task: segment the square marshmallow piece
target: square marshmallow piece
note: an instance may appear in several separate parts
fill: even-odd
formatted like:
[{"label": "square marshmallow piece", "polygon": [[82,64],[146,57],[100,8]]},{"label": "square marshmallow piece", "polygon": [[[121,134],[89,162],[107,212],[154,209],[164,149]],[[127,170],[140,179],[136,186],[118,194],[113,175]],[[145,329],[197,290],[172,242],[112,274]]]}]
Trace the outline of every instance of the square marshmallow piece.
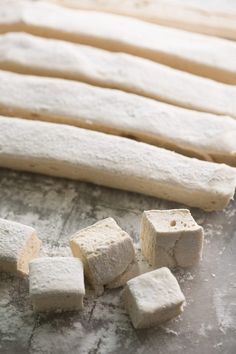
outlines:
[{"label": "square marshmallow piece", "polygon": [[70,244],[73,255],[82,259],[84,266],[85,274],[92,285],[96,289],[100,288],[99,293],[102,293],[104,285],[108,284],[124,272],[130,264],[135,259],[135,253],[132,238],[118,226],[114,219],[110,218],[105,219],[100,221],[91,226],[77,232],[72,238]]},{"label": "square marshmallow piece", "polygon": [[37,237],[35,229],[29,226],[24,225],[20,223],[9,221],[4,219],[0,219],[0,271],[12,273],[18,273],[22,275],[28,274],[29,270],[29,261],[38,256],[40,250],[41,242]]},{"label": "square marshmallow piece", "polygon": [[172,318],[179,315],[183,310],[183,306],[185,298],[176,279],[168,268],[164,267],[138,276],[128,281],[124,290],[123,295],[125,306],[131,318],[134,328],[144,328],[154,326],[171,319]]},{"label": "square marshmallow piece", "polygon": [[156,210],[144,211],[141,224],[141,246],[142,254],[153,267],[160,267],[165,266],[171,268],[178,266],[183,267],[190,267],[198,263],[202,256],[203,238],[203,228],[196,223],[188,209],[174,209],[172,210]]},{"label": "square marshmallow piece", "polygon": [[79,259],[72,257],[42,257],[30,262],[29,267],[29,286],[30,296],[33,306],[35,312],[45,312],[57,310],[78,310],[83,308],[83,298],[85,294],[83,266],[82,262]]}]

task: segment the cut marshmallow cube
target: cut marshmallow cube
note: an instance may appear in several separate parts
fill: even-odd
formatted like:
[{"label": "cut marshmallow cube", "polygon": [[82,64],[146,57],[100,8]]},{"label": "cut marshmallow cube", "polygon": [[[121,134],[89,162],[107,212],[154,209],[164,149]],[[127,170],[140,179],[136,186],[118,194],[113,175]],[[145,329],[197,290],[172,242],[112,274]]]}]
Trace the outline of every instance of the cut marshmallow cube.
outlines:
[{"label": "cut marshmallow cube", "polygon": [[134,328],[144,328],[154,326],[166,321],[182,313],[185,300],[185,298],[176,279],[168,268],[164,267],[138,276],[128,281],[123,293],[123,298],[125,306],[131,318]]},{"label": "cut marshmallow cube", "polygon": [[86,276],[98,294],[102,293],[104,289],[103,286],[110,283],[125,271],[130,263],[135,259],[135,254],[133,242],[130,236],[118,226],[114,219],[110,218],[107,218],[98,222],[93,225],[79,231],[73,235],[70,244],[73,255],[80,258],[83,262]]},{"label": "cut marshmallow cube", "polygon": [[79,259],[72,257],[42,257],[30,262],[29,267],[29,288],[30,296],[33,306],[34,312],[46,312],[58,310],[66,311],[79,310],[83,308],[83,299],[85,292],[83,268],[83,264]]},{"label": "cut marshmallow cube", "polygon": [[152,266],[156,268],[165,266],[171,268],[178,266],[183,267],[190,267],[196,265],[200,260],[202,255],[203,239],[203,228],[196,223],[188,209],[174,209],[172,210],[156,210],[144,211],[141,224],[141,250],[143,255]]},{"label": "cut marshmallow cube", "polygon": [[19,223],[3,219],[0,219],[0,271],[11,273],[17,273],[20,275],[24,275],[28,274],[29,270],[29,261],[37,257],[40,250],[41,242],[37,237],[35,229],[29,226]]}]

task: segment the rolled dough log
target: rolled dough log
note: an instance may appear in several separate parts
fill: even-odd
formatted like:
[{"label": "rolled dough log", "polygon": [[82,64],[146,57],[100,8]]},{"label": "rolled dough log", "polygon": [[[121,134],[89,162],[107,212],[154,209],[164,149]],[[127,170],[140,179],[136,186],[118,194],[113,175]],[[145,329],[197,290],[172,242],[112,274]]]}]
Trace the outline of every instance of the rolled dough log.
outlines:
[{"label": "rolled dough log", "polygon": [[16,31],[20,31],[27,32],[45,37],[51,37],[94,46],[113,51],[118,51],[129,53],[159,62],[181,70],[186,71],[227,83],[236,84],[236,43],[226,40],[164,27],[139,20],[111,14],[80,10],[68,9],[55,4],[38,1],[36,2],[27,1],[5,0],[0,8],[0,33]]},{"label": "rolled dough log", "polygon": [[236,184],[236,169],[228,166],[189,158],[167,150],[121,137],[114,136],[74,127],[58,124],[0,117],[0,166],[3,167],[86,181],[110,187],[142,193],[153,196],[175,201],[207,210],[214,210],[223,209],[233,197]]},{"label": "rolled dough log", "polygon": [[224,162],[236,167],[236,120],[229,117],[222,117],[205,113],[196,112],[173,106],[146,98],[116,90],[101,88],[67,80],[24,75],[4,71],[0,71],[0,114],[73,125],[85,128],[126,136],[130,136],[142,141],[163,147],[192,156],[211,161]]},{"label": "rolled dough log", "polygon": [[217,82],[168,67],[161,64],[155,63],[149,60],[123,53],[115,53],[92,47],[51,39],[42,38],[24,33],[8,33],[0,36],[0,69],[8,70],[26,74],[57,77],[87,82],[87,83],[108,88],[114,88],[141,95],[186,108],[222,115],[228,115],[236,118],[236,87]]},{"label": "rolled dough log", "polygon": [[108,12],[135,17],[146,21],[193,32],[201,33],[236,40],[236,14],[222,9],[220,11],[214,8],[214,12],[209,8],[202,8],[200,3],[195,2],[196,4],[179,1],[178,2],[171,0],[134,1],[126,0],[104,0],[100,1],[90,0],[50,0],[53,2],[73,8]]}]

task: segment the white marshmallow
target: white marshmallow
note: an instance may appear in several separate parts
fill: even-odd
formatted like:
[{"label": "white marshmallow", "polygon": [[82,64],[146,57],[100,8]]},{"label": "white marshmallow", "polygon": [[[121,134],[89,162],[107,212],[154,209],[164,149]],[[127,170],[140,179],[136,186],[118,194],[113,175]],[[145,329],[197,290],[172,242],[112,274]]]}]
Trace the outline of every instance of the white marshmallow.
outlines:
[{"label": "white marshmallow", "polygon": [[0,271],[12,273],[18,273],[21,275],[28,274],[29,269],[28,266],[29,261],[38,256],[39,250],[40,250],[41,242],[37,237],[35,229],[29,226],[24,225],[16,222],[10,221],[4,219],[0,219]]},{"label": "white marshmallow", "polygon": [[169,269],[164,267],[160,269],[143,274],[128,281],[123,293],[123,297],[126,308],[131,318],[134,328],[142,328],[154,326],[170,319],[180,314],[183,310],[183,306],[185,299],[176,279],[172,274]]},{"label": "white marshmallow", "polygon": [[103,285],[109,284],[111,282],[125,271],[129,264],[134,260],[135,254],[133,242],[130,236],[118,226],[114,219],[110,218],[105,219],[100,221],[91,226],[81,230],[72,236],[70,243],[71,249],[74,256],[81,258],[84,264],[85,274],[92,285],[100,294],[103,290]]},{"label": "white marshmallow", "polygon": [[33,304],[33,308],[35,312],[59,310],[78,310],[83,308],[83,298],[85,293],[83,269],[83,265],[81,261],[73,257],[42,257],[30,262],[29,267],[29,277],[30,297]]},{"label": "white marshmallow", "polygon": [[188,209],[174,209],[172,210],[156,210],[144,211],[141,224],[141,248],[143,256],[147,259],[150,264],[155,267],[159,267],[166,266],[172,268],[177,266],[184,267],[189,267],[198,263],[202,256],[203,238],[203,228],[196,223]]}]

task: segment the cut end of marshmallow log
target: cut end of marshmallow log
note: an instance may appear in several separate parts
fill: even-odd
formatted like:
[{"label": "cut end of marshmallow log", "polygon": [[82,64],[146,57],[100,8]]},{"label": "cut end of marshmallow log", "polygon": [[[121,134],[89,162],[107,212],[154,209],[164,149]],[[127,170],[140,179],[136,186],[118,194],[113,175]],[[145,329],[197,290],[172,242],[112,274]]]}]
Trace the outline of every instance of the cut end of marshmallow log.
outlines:
[{"label": "cut end of marshmallow log", "polygon": [[91,226],[79,231],[74,235],[72,237],[70,244],[73,255],[80,258],[83,262],[86,276],[95,290],[99,289],[99,294],[101,294],[101,287],[112,282],[125,271],[129,265],[134,260],[135,254],[133,242],[130,236],[118,226],[114,219],[110,218],[105,219],[100,221]]},{"label": "cut end of marshmallow log", "polygon": [[123,297],[126,308],[131,318],[134,328],[144,328],[158,325],[180,314],[183,310],[183,305],[185,301],[185,298],[180,288],[176,279],[170,271],[170,270],[166,267],[143,274],[128,281],[123,293]]},{"label": "cut end of marshmallow log", "polygon": [[202,255],[203,239],[204,237],[203,228],[196,223],[188,209],[174,209],[172,210],[156,210],[144,211],[141,224],[141,249],[143,255],[151,265],[158,268],[165,266],[172,268],[177,266],[184,267],[190,267],[196,265],[200,260]]},{"label": "cut end of marshmallow log", "polygon": [[24,225],[20,223],[9,221],[4,219],[0,219],[0,271],[11,273],[18,273],[19,275],[23,275],[28,274],[29,270],[29,262],[38,256],[40,250],[41,242],[37,237],[35,229],[29,226]]},{"label": "cut end of marshmallow log", "polygon": [[85,294],[83,266],[82,262],[78,259],[73,257],[42,257],[44,258],[39,258],[30,262],[29,269],[30,269],[29,276],[30,297],[32,302],[34,311],[37,312],[48,312],[58,310],[66,311],[79,310],[83,308],[83,298]]}]

